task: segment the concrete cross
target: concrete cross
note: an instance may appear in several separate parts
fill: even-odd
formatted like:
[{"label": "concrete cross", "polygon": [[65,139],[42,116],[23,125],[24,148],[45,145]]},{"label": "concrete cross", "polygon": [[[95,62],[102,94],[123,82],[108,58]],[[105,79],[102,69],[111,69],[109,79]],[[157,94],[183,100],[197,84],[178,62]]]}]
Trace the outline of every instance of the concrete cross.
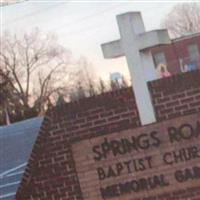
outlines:
[{"label": "concrete cross", "polygon": [[107,43],[101,45],[104,57],[105,58],[115,58],[125,56],[127,61],[131,77],[132,85],[136,100],[141,122],[143,125],[152,123],[156,121],[154,110],[151,100],[150,94],[147,85],[147,81],[156,80],[156,72],[153,61],[151,53],[148,49],[150,47],[162,44],[169,44],[170,42],[167,30],[158,30],[147,32],[145,32],[145,29],[141,14],[140,12],[129,12],[117,16],[117,20],[121,37],[121,39],[114,41]]}]

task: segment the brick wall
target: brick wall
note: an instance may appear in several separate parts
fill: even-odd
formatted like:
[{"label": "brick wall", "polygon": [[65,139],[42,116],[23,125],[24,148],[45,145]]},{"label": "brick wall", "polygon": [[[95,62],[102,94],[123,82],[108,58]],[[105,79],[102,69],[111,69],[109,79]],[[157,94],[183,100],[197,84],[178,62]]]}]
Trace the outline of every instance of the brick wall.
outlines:
[{"label": "brick wall", "polygon": [[167,78],[163,79],[156,80],[151,82],[149,82],[149,89],[151,93],[157,120],[158,121],[160,121],[177,117],[198,112],[200,111],[200,70],[198,70],[193,72],[181,74]]},{"label": "brick wall", "polygon": [[[103,94],[99,96],[84,99],[79,102],[66,104],[62,106],[49,109],[45,117],[38,137],[34,146],[24,175],[16,196],[16,200],[61,200],[81,200],[83,199],[77,175],[73,156],[71,150],[71,144],[73,140],[77,140],[92,136],[100,135],[136,127],[141,126],[132,90],[130,87],[122,90]],[[194,112],[199,112],[199,71],[168,79],[155,81],[149,84],[155,106],[157,117],[159,121],[167,118],[176,117],[169,114],[178,113],[176,116],[184,114],[182,110],[188,114],[193,111],[189,108],[195,108]],[[192,98],[187,103],[188,107],[183,109],[172,112],[163,111],[162,107],[171,102],[175,95],[185,94]],[[183,97],[180,96],[178,101],[182,102]],[[176,194],[181,198],[182,193]],[[188,195],[188,191],[184,194]]]},{"label": "brick wall", "polygon": [[140,122],[135,102],[131,88],[123,89],[122,90],[104,94],[96,97],[84,99],[79,102],[71,103],[51,109],[47,112],[38,137],[33,149],[26,171],[16,197],[17,200],[26,200],[30,199],[39,200],[61,199],[70,200],[78,200],[82,199],[81,192],[71,151],[70,144],[72,140],[84,138],[85,137],[105,134],[116,131],[140,126]]}]

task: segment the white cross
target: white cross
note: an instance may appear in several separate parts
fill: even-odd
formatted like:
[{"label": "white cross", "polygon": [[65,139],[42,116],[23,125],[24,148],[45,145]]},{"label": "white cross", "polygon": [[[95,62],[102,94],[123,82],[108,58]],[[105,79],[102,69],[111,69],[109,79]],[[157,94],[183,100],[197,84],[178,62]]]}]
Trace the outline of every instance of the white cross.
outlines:
[{"label": "white cross", "polygon": [[129,12],[117,16],[117,20],[121,37],[120,40],[113,41],[108,43],[102,44],[102,50],[105,58],[114,58],[118,57],[125,56],[127,61],[131,77],[132,83],[132,87],[134,92],[139,113],[141,122],[143,125],[152,123],[156,121],[154,110],[151,100],[150,94],[147,85],[147,81],[149,81],[157,79],[156,75],[156,71],[154,65],[151,53],[148,49],[150,47],[162,44],[168,44],[171,42],[169,38],[167,30],[158,30],[147,32],[145,32],[144,24],[140,12]]}]

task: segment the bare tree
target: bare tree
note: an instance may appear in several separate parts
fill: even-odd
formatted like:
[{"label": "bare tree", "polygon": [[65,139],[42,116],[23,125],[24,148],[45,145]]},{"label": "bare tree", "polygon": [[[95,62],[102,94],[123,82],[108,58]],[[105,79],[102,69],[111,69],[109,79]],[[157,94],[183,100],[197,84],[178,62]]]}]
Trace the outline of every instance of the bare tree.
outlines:
[{"label": "bare tree", "polygon": [[[33,105],[37,106],[38,112],[43,114],[46,104],[54,93],[55,93],[60,89],[65,76],[68,76],[64,73],[68,71],[66,67],[68,65],[70,58],[70,52],[66,50],[61,46],[57,42],[55,36],[51,34],[42,35],[38,29],[34,29],[31,33],[19,37],[15,35],[13,36],[7,33],[2,36],[0,42],[1,47],[0,52],[0,64],[1,68],[5,73],[9,73],[10,77],[10,84],[12,85],[13,89],[19,100],[25,109],[29,108]],[[34,90],[36,98],[32,95]]]},{"label": "bare tree", "polygon": [[70,97],[71,101],[78,100],[87,97],[96,95],[98,91],[97,86],[98,88],[97,82],[97,78],[96,74],[93,70],[93,67],[91,63],[84,57],[80,57],[76,63],[75,63],[77,71],[76,69],[74,72],[74,76],[73,83],[74,85],[71,91]]},{"label": "bare tree", "polygon": [[107,87],[106,86],[105,81],[103,81],[100,77],[99,81],[99,85],[98,90],[100,94],[102,94],[106,92],[107,91]]},{"label": "bare tree", "polygon": [[10,118],[9,114],[8,107],[13,106],[9,104],[11,103],[10,98],[14,95],[10,93],[14,92],[13,91],[12,84],[11,86],[10,81],[9,73],[5,73],[4,71],[0,69],[0,109],[0,123],[10,124]]},{"label": "bare tree", "polygon": [[171,37],[179,37],[184,35],[193,33],[198,32],[200,31],[200,3],[181,3],[183,4],[178,4],[174,6],[170,13],[166,16],[163,22],[163,27],[168,29],[169,33]]}]

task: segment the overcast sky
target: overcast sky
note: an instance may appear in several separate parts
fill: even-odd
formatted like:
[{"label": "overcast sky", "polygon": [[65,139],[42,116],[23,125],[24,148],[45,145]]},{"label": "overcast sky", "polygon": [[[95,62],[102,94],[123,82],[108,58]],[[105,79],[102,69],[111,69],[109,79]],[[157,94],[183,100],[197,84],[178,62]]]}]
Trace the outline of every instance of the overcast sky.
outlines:
[{"label": "overcast sky", "polygon": [[29,31],[35,27],[39,27],[44,32],[55,32],[58,36],[59,42],[67,48],[70,49],[75,57],[84,56],[88,58],[88,60],[92,62],[96,72],[100,75],[107,79],[109,77],[109,73],[118,71],[126,75],[128,74],[128,69],[124,58],[108,60],[103,58],[100,46],[102,43],[117,39],[119,39],[119,33],[115,17],[118,14],[129,11],[140,11],[142,14],[146,29],[146,30],[159,29],[161,22],[174,5],[181,2],[173,1],[105,1],[68,1],[51,0],[47,1],[33,0],[18,4],[2,7],[1,8],[1,26],[2,30],[9,30],[12,32],[20,33],[23,31]]}]

